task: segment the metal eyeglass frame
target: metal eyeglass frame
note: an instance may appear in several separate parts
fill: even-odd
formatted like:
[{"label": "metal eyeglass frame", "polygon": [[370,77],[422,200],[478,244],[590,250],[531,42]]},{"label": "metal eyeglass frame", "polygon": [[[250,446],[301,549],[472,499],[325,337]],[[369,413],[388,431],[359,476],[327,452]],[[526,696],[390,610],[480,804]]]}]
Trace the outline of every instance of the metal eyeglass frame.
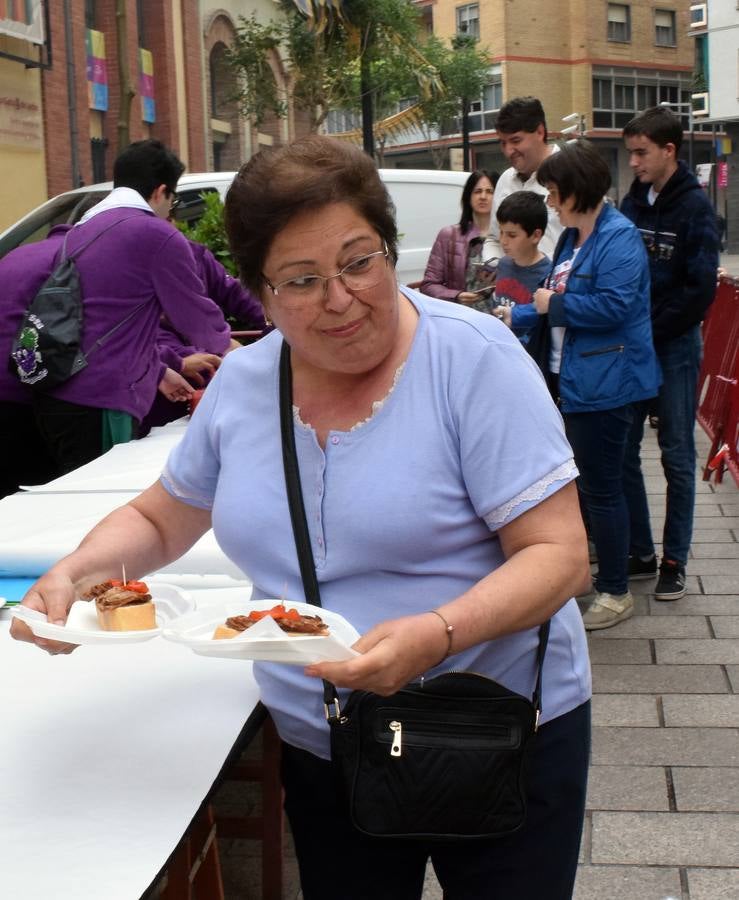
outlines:
[{"label": "metal eyeglass frame", "polygon": [[336,278],[340,279],[345,289],[353,293],[358,290],[365,290],[376,285],[368,285],[367,288],[352,288],[347,285],[343,277],[346,270],[357,262],[375,257],[382,256],[387,260],[389,256],[389,250],[386,243],[383,240],[383,249],[358,257],[350,262],[344,267],[333,275],[327,276],[322,276],[317,274],[309,273],[303,276],[298,276],[294,278],[286,279],[273,285],[263,272],[261,277],[274,296],[279,296],[279,289],[285,285],[296,280],[299,277],[320,279],[323,283],[323,290],[320,299],[325,300],[327,293],[329,281]]}]

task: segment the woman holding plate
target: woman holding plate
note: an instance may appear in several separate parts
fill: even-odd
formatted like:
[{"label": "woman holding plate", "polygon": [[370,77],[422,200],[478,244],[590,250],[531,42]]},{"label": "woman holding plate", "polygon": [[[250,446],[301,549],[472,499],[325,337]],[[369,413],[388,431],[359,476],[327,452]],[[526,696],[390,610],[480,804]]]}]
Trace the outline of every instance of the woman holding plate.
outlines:
[{"label": "woman holding plate", "polygon": [[[261,662],[253,670],[283,742],[283,783],[306,900],[420,899],[429,857],[448,898],[500,897],[564,900],[572,893],[583,817],[589,744],[590,673],[584,630],[574,596],[588,582],[588,559],[574,482],[577,472],[556,410],[535,365],[501,322],[398,286],[395,274],[397,235],[390,199],[369,156],[341,141],[314,136],[255,156],[238,173],[226,201],[227,230],[245,284],[258,294],[276,330],[257,343],[229,355],[207,389],[182,442],[172,453],[160,481],[99,524],[76,551],[39,580],[23,602],[63,621],[77,591],[118,571],[122,560],[134,578],[158,569],[185,552],[211,525],[224,552],[252,578],[255,599],[304,597],[283,476],[278,394],[280,357],[287,344],[293,393],[292,424],[314,565],[325,609],[342,614],[361,634],[354,659],[299,667]],[[321,678],[339,687],[390,695],[411,681],[455,669],[481,672],[529,698],[534,686],[539,625],[552,620],[543,673],[543,709],[529,769],[527,820],[520,830],[500,840],[434,841],[365,838],[353,828],[334,788]],[[480,393],[480,378],[495,388]],[[51,651],[67,648],[36,641]]]}]

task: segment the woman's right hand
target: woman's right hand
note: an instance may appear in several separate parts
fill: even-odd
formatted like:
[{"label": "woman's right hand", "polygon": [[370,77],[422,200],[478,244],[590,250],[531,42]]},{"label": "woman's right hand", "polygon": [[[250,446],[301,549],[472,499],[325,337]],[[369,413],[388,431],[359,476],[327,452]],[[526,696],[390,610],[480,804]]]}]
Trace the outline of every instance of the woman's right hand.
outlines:
[{"label": "woman's right hand", "polygon": [[345,662],[323,662],[310,665],[304,670],[307,675],[328,680],[337,686],[358,690],[369,690],[382,696],[388,696],[444,660],[450,648],[449,637],[443,622],[437,614],[425,612],[414,615],[381,622],[362,635],[353,646],[361,655]]},{"label": "woman's right hand", "polygon": [[[76,597],[75,585],[68,576],[51,570],[43,576],[31,587],[22,600],[22,605],[45,614],[49,622],[59,625],[65,625],[70,608]],[[78,645],[36,637],[28,626],[17,618],[12,618],[10,631],[11,636],[17,640],[33,643],[53,655],[71,653]]]}]

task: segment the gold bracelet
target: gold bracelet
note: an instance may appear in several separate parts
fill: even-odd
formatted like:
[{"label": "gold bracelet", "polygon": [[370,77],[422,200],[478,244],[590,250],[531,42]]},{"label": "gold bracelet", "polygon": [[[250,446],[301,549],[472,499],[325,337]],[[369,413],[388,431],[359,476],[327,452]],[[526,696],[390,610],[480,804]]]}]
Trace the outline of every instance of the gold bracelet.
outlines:
[{"label": "gold bracelet", "polygon": [[429,612],[439,617],[444,624],[448,640],[448,644],[447,651],[444,657],[445,660],[452,652],[452,638],[454,630],[454,626],[448,622],[444,616],[436,609],[429,610]]}]

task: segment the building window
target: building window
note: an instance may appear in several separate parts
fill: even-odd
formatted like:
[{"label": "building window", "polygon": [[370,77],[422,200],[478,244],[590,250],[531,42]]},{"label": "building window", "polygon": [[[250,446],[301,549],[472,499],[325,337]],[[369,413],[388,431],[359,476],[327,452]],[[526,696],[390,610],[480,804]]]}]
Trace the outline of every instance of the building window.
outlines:
[{"label": "building window", "polygon": [[91,138],[91,148],[92,178],[94,183],[102,182],[106,181],[106,150],[108,146],[108,140],[104,138]]},{"label": "building window", "polygon": [[338,109],[329,111],[326,121],[326,131],[330,134],[335,134],[359,130],[362,126],[361,114],[343,109]]},{"label": "building window", "polygon": [[456,12],[456,30],[458,34],[468,35],[478,39],[480,34],[479,29],[479,4],[475,3],[457,7]]},{"label": "building window", "polygon": [[145,5],[144,0],[137,0],[136,5],[138,40],[139,47],[147,48],[146,37],[145,14]]},{"label": "building window", "polygon": [[85,28],[92,30],[96,30],[96,0],[85,0]]},{"label": "building window", "polygon": [[675,111],[680,110],[684,129],[688,131],[689,123],[688,111],[693,90],[691,74],[615,67],[594,67],[592,84],[593,100],[593,128],[598,129],[609,129],[620,130],[639,112],[662,103],[673,104]]},{"label": "building window", "polygon": [[[500,66],[495,66],[489,72],[489,78],[480,98],[470,102],[469,115],[469,127],[471,132],[495,131],[495,120],[503,102],[502,77]],[[462,129],[460,117],[456,115],[453,120],[443,124],[442,133],[447,134],[460,134]]]},{"label": "building window", "polygon": [[[707,27],[707,3],[692,3],[690,7],[690,29],[703,28]],[[739,8],[739,2],[736,7]]]},{"label": "building window", "polygon": [[622,42],[630,42],[631,38],[630,29],[630,6],[622,4],[608,3],[608,14],[607,37],[609,41]]},{"label": "building window", "polygon": [[676,46],[676,19],[674,11],[662,10],[657,9],[655,12],[655,45],[662,46],[672,47]]}]

